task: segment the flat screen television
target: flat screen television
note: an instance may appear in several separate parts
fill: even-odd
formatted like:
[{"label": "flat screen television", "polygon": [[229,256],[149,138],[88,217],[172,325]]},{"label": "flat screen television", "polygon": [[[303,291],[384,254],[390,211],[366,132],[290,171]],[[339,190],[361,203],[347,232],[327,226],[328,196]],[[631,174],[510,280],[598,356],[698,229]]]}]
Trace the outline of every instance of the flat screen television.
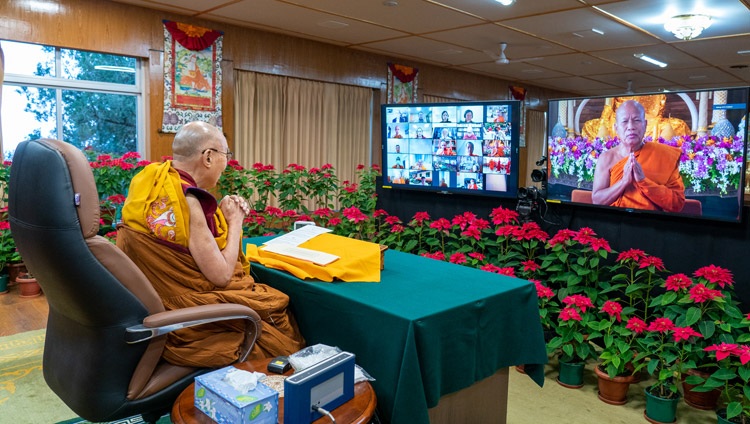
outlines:
[{"label": "flat screen television", "polygon": [[520,117],[520,101],[477,101],[475,102],[445,103],[387,104],[381,106],[383,188],[417,190],[448,194],[455,193],[515,198],[517,194]]},{"label": "flat screen television", "polygon": [[[733,222],[741,222],[745,179],[750,87],[739,87],[601,97],[557,99],[549,101],[547,150],[548,162],[547,202],[566,202],[638,213],[672,214],[678,216]],[[633,155],[646,174],[637,185],[627,185],[627,192],[608,204],[604,189],[626,186],[618,183],[626,172],[628,159],[618,149],[620,142],[615,129],[618,107],[628,100],[635,100],[643,106],[647,123],[641,150]],[[671,146],[665,149],[647,143]],[[597,165],[605,166],[596,176]],[[677,200],[682,195],[684,202]]]}]

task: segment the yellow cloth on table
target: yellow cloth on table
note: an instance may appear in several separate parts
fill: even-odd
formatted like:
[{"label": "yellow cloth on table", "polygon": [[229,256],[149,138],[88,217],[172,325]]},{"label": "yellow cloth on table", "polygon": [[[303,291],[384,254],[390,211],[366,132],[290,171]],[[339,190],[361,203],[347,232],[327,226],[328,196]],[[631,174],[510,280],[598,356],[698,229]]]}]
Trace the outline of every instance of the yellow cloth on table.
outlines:
[{"label": "yellow cloth on table", "polygon": [[336,279],[347,282],[380,282],[380,248],[378,244],[326,233],[317,236],[299,245],[300,247],[333,254],[341,258],[325,266],[320,266],[304,260],[265,251],[250,243],[246,244],[246,255],[248,260],[259,263],[269,268],[284,270],[301,279],[317,279],[323,281],[330,282]]}]

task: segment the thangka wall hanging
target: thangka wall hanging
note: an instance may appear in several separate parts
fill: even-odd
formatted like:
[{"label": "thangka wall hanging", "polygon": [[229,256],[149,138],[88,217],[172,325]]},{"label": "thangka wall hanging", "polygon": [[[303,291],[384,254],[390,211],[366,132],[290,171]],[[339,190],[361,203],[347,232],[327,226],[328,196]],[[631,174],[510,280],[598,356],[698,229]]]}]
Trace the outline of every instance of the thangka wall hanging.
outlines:
[{"label": "thangka wall hanging", "polygon": [[165,41],[164,54],[164,107],[162,131],[174,134],[183,124],[193,121],[205,121],[222,130],[222,109],[221,105],[222,89],[222,73],[221,68],[223,33],[215,30],[164,20],[164,37]]},{"label": "thangka wall hanging", "polygon": [[510,85],[509,86],[509,93],[512,99],[520,101],[520,111],[519,146],[522,147],[526,147],[525,136],[525,97],[527,92],[526,88]]},{"label": "thangka wall hanging", "polygon": [[418,69],[396,64],[388,63],[387,99],[387,103],[417,103],[418,74]]}]

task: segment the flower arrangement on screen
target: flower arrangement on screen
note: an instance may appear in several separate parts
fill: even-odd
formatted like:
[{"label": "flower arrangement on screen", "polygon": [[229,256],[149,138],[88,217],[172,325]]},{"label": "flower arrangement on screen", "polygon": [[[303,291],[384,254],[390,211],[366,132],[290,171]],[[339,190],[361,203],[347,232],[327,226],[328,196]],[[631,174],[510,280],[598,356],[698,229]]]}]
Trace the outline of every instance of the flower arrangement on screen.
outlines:
[{"label": "flower arrangement on screen", "polygon": [[[726,194],[731,190],[736,190],[741,182],[744,153],[744,139],[738,136],[721,138],[714,136],[705,135],[700,137],[688,136],[679,136],[666,140],[660,137],[657,142],[680,148],[682,152],[679,168],[686,188],[698,193]],[[620,143],[617,137],[606,139],[597,138],[591,139],[580,137],[558,137],[549,139],[548,153],[551,169],[552,183],[556,179],[561,179],[567,176],[575,178],[578,188],[592,184],[597,160],[602,153],[615,147]],[[645,142],[652,142],[652,137],[645,137]]]}]

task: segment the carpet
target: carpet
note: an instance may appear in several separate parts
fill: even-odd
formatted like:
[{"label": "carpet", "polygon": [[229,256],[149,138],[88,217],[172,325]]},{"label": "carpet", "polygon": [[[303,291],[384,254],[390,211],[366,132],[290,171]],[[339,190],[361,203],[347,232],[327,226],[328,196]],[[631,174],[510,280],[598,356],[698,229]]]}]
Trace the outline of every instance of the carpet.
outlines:
[{"label": "carpet", "polygon": [[[94,424],[81,419],[60,400],[54,392],[49,388],[44,380],[42,372],[42,361],[45,336],[45,330],[41,329],[0,338],[0,421],[5,423],[24,424],[52,423],[67,424]],[[134,424],[143,423],[140,415],[110,423],[114,424]],[[170,424],[169,416],[159,419],[158,424]]]},{"label": "carpet", "polygon": [[77,416],[47,387],[42,374],[42,358],[45,335],[45,329],[16,334],[11,336],[0,337],[0,416],[3,422],[8,422],[24,424],[52,423]]},{"label": "carpet", "polygon": [[[111,422],[105,424],[140,424],[144,423],[140,415],[128,418]],[[62,421],[56,424],[96,424],[79,418],[75,418],[68,420]],[[168,415],[165,415],[158,420],[156,424],[171,424],[171,421]]]}]

